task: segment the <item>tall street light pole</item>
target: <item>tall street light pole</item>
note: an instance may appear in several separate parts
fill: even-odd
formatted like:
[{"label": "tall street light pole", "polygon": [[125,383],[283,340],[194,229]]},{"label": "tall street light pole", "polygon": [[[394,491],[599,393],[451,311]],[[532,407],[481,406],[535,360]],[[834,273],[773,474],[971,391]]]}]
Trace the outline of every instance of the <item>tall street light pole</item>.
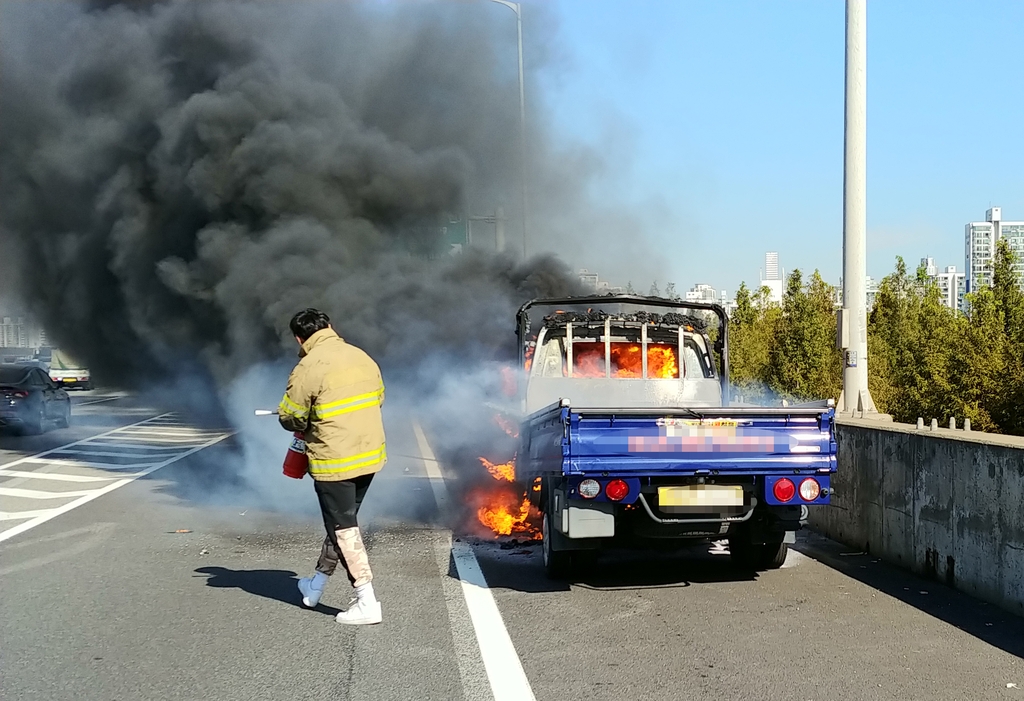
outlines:
[{"label": "tall street light pole", "polygon": [[490,0],[510,8],[517,16],[518,66],[519,102],[520,110],[520,145],[522,224],[522,244],[524,262],[527,255],[527,167],[525,107],[524,74],[522,28],[521,4],[504,0]]},{"label": "tall street light pole", "polygon": [[866,260],[866,0],[846,0],[845,113],[843,259],[843,308],[840,320],[840,345],[843,349],[843,393],[840,411],[850,414],[858,413],[864,415],[877,413],[868,388],[867,345]]}]

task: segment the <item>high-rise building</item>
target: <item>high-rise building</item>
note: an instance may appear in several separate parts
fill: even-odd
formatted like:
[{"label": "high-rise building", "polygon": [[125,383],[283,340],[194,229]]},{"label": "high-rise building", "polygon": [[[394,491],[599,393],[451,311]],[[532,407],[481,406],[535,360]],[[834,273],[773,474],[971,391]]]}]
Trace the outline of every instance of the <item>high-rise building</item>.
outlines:
[{"label": "high-rise building", "polygon": [[24,348],[28,347],[28,329],[24,317],[18,316],[4,316],[0,321],[0,347],[11,348]]},{"label": "high-rise building", "polygon": [[[880,287],[880,283],[876,281],[868,274],[865,278],[866,307],[869,312],[873,309]],[[843,302],[843,278],[840,276],[838,286],[834,287],[834,302],[837,309],[842,308]]]},{"label": "high-rise building", "polygon": [[925,269],[927,276],[933,278],[937,276],[938,270],[934,260],[932,257],[921,258],[921,264]]},{"label": "high-rise building", "polygon": [[2,310],[0,314],[0,348],[15,349],[33,349],[48,345],[48,341],[45,331],[35,318],[31,316],[18,311]]},{"label": "high-rise building", "polygon": [[726,290],[719,291],[719,303],[725,310],[728,316],[732,316],[737,307],[737,304],[734,298],[729,298],[728,294]]},{"label": "high-rise building", "polygon": [[783,275],[779,265],[778,252],[766,252],[765,257],[765,266],[761,274],[760,287],[767,287],[769,290],[769,301],[778,304],[782,304],[783,294]]},{"label": "high-rise building", "polygon": [[600,281],[597,273],[590,272],[588,269],[580,269],[578,272],[578,278],[581,284],[582,285],[589,290],[597,291],[596,290]]},{"label": "high-rise building", "polygon": [[689,302],[712,303],[720,302],[718,294],[712,286],[705,284],[695,284],[691,289],[686,292],[685,297],[685,301]]},{"label": "high-rise building", "polygon": [[578,274],[579,282],[586,292],[590,293],[605,294],[623,294],[625,290],[621,287],[612,287],[609,282],[601,280],[596,272],[592,272],[586,269],[579,269]]},{"label": "high-rise building", "polygon": [[965,282],[966,276],[965,272],[958,272],[956,266],[946,266],[943,272],[932,275],[936,280],[940,293],[940,298],[943,305],[955,310],[962,310],[963,306],[966,287]]},{"label": "high-rise building", "polygon": [[868,274],[865,281],[866,307],[868,311],[872,310],[875,304],[880,285]]},{"label": "high-rise building", "polygon": [[970,222],[965,227],[965,292],[970,293],[991,285],[996,244],[1001,239],[1006,239],[1011,249],[1017,256],[1016,272],[1019,280],[1024,286],[1024,222],[1002,220],[1000,207],[993,207],[986,211],[986,220],[982,222]]}]

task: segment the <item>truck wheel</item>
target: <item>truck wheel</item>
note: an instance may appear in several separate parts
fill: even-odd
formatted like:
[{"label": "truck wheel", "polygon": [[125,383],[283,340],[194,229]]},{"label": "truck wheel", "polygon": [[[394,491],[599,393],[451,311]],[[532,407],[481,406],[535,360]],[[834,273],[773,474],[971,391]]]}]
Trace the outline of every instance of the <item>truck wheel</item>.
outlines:
[{"label": "truck wheel", "polygon": [[788,545],[784,542],[761,544],[750,543],[748,539],[741,536],[736,538],[729,538],[729,544],[732,561],[740,567],[757,571],[776,569],[780,568],[785,562],[788,552]]},{"label": "truck wheel", "polygon": [[754,547],[756,569],[763,570],[778,569],[784,564],[788,553],[788,545],[785,543],[769,543],[771,544],[758,545]]},{"label": "truck wheel", "polygon": [[546,511],[543,516],[542,527],[542,547],[543,559],[546,573],[550,579],[567,579],[572,571],[572,551],[556,551],[552,548],[553,532],[550,523],[550,516]]}]

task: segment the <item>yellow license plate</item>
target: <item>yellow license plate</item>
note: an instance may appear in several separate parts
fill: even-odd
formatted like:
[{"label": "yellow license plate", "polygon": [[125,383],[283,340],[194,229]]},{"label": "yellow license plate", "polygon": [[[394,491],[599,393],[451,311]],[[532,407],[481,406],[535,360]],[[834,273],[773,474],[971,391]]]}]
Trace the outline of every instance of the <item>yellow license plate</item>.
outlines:
[{"label": "yellow license plate", "polygon": [[660,487],[658,493],[660,506],[743,506],[743,490],[741,486],[716,485],[691,485],[676,487]]}]

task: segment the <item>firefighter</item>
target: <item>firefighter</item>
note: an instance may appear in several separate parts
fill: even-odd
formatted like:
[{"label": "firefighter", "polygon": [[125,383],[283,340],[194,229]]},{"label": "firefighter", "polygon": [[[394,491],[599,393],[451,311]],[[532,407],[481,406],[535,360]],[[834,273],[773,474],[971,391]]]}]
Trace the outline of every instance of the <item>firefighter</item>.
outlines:
[{"label": "firefighter", "polygon": [[327,533],[314,574],[298,581],[303,604],[311,608],[317,606],[329,577],[341,561],[355,592],[353,604],[335,618],[340,624],[363,625],[381,623],[382,610],[373,590],[371,570],[357,521],[358,509],[374,476],[386,463],[385,439],[381,409],[384,399],[384,387],[379,367],[364,351],[347,343],[334,331],[326,314],[311,308],[297,313],[290,322],[290,329],[300,346],[299,361],[289,377],[287,390],[279,406],[279,419],[282,427],[291,432],[300,431],[305,435],[309,465]]}]

